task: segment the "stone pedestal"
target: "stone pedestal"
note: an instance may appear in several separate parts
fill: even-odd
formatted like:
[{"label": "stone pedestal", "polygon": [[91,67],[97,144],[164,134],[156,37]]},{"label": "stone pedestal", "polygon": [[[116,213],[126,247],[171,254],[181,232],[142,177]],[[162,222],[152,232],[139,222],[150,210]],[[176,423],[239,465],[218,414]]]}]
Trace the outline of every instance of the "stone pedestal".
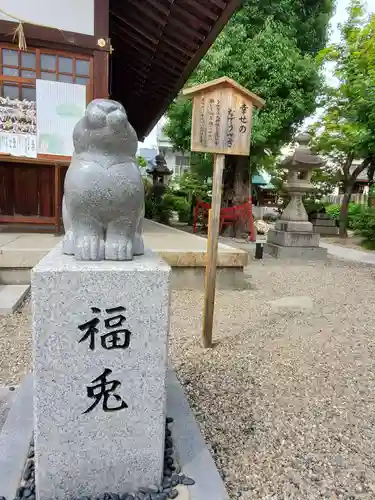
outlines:
[{"label": "stone pedestal", "polygon": [[336,225],[336,221],[327,214],[322,214],[317,214],[316,219],[312,219],[313,229],[314,233],[329,236],[339,236],[339,229]]},{"label": "stone pedestal", "polygon": [[163,468],[166,399],[165,392],[167,357],[167,338],[169,326],[169,289],[170,267],[150,253],[131,261],[115,262],[76,261],[72,256],[63,255],[60,245],[42,259],[32,272],[32,290],[35,394],[34,403],[37,499],[44,500],[98,495],[108,491],[119,494],[144,486],[160,484]]},{"label": "stone pedestal", "polygon": [[267,242],[265,246],[265,251],[276,258],[285,259],[294,259],[317,260],[326,259],[327,255],[327,249],[319,247],[320,234],[313,234],[311,223],[307,223],[311,227],[311,231],[295,231],[287,225],[285,230],[270,230],[268,233]]}]

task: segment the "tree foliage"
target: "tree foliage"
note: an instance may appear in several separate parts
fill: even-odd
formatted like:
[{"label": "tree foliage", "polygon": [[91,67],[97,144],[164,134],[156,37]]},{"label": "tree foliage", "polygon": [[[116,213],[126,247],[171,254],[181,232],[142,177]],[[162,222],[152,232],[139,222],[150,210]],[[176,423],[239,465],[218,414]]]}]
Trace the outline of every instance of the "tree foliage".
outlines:
[{"label": "tree foliage", "polygon": [[[321,86],[321,77],[317,60],[315,54],[325,46],[328,22],[332,11],[333,0],[269,0],[263,3],[256,0],[245,0],[243,6],[233,17],[201,62],[189,81],[190,85],[205,82],[223,76],[228,76],[266,100],[266,107],[260,112],[255,112],[253,123],[252,145],[252,157],[261,162],[266,150],[273,154],[278,151],[281,145],[289,141],[300,123],[315,110],[317,96]],[[171,139],[176,149],[190,150],[191,112],[191,101],[180,96],[169,108],[165,132]]]},{"label": "tree foliage", "polygon": [[[373,176],[375,168],[375,15],[367,16],[364,5],[360,0],[352,0],[349,9],[349,19],[341,28],[341,41],[325,49],[321,54],[322,60],[331,61],[335,63],[334,73],[339,85],[326,88],[323,101],[324,105],[324,111],[320,119],[312,128],[315,139],[315,147],[328,158],[331,168],[336,166],[336,173],[344,191],[344,198],[341,211],[340,224],[340,232],[342,236],[346,235],[347,217],[348,207],[355,182],[359,174],[369,167],[369,173]],[[353,165],[354,160],[360,160],[355,167]]]}]

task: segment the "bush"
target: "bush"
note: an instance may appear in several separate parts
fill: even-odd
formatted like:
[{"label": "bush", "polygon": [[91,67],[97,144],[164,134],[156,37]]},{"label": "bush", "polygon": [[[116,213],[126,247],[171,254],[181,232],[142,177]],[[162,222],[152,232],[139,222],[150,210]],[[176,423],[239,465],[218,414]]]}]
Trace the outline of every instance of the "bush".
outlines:
[{"label": "bush", "polygon": [[356,233],[364,239],[362,243],[366,248],[375,249],[375,208],[371,208],[363,207],[361,211],[353,218],[352,222],[352,226]]},{"label": "bush", "polygon": [[325,213],[325,204],[319,201],[312,199],[304,199],[304,204],[309,220],[314,219],[318,213]]},{"label": "bush", "polygon": [[186,198],[177,196],[174,196],[174,209],[178,214],[180,223],[181,222],[188,223],[190,219],[191,211],[191,207],[189,203]]},{"label": "bush", "polygon": [[[349,203],[348,212],[348,229],[354,229],[353,224],[355,219],[363,213],[368,208],[364,205],[353,203]],[[341,206],[338,204],[334,204],[326,206],[326,213],[330,214],[332,218],[339,222]]]},{"label": "bush", "polygon": [[326,206],[326,213],[330,215],[333,218],[338,221],[340,216],[340,208],[341,208],[339,204],[333,204]]}]

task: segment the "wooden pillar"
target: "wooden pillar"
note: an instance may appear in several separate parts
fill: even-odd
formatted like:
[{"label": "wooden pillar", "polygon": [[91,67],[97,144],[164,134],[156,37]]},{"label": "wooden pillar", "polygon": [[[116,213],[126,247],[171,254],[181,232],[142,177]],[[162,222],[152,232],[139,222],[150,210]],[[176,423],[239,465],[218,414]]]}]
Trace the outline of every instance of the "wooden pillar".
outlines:
[{"label": "wooden pillar", "polygon": [[[109,52],[106,50],[98,50],[93,52],[94,78],[93,98],[109,98]],[[110,46],[109,33],[109,0],[94,0],[94,34],[98,40],[102,39],[106,41],[106,44]]]}]

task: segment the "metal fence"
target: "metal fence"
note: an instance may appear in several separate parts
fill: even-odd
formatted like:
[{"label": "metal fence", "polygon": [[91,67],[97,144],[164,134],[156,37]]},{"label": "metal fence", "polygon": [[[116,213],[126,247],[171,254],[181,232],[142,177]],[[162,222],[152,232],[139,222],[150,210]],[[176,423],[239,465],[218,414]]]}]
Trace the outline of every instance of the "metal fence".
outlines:
[{"label": "metal fence", "polygon": [[[364,205],[367,205],[368,201],[368,194],[353,194],[351,198],[351,202]],[[325,201],[331,204],[341,204],[344,196],[343,194],[339,195],[329,195],[325,197],[324,201]]]}]

